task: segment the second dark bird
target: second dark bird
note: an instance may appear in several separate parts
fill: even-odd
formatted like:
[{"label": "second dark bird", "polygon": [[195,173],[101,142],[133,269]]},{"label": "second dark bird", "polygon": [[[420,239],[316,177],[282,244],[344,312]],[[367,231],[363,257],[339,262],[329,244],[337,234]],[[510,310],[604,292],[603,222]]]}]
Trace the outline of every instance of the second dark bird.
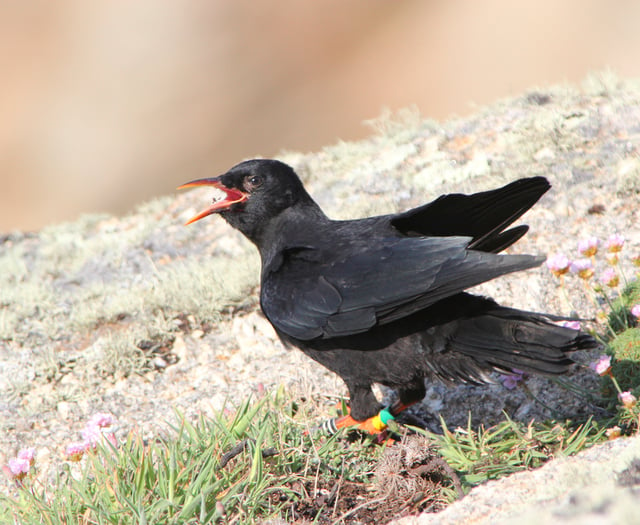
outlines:
[{"label": "second dark bird", "polygon": [[[294,346],[344,379],[350,394],[350,414],[334,421],[335,428],[356,424],[373,433],[384,428],[386,421],[425,396],[425,378],[481,384],[490,380],[487,372],[519,369],[533,374],[558,375],[566,372],[572,362],[568,353],[597,346],[593,337],[553,323],[555,317],[501,306],[492,299],[464,292],[469,288],[502,275],[539,266],[544,256],[497,254],[527,233],[528,225],[509,227],[551,187],[544,177],[523,178],[496,190],[467,195],[457,194],[444,195],[430,203],[402,213],[342,221],[329,219],[307,192],[292,167],[275,160],[251,160],[240,163],[219,177],[195,180],[180,187],[211,185],[224,192],[224,197],[190,220],[189,224],[216,212],[257,246],[261,257],[261,309],[285,344]],[[395,389],[400,399],[392,408],[383,409],[371,390],[373,382]]]}]

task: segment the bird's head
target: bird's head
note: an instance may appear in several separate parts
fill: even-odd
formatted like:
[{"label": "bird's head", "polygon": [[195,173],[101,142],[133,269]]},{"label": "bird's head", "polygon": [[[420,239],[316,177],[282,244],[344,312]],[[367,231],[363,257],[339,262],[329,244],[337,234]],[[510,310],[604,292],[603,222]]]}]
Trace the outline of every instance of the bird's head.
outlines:
[{"label": "bird's head", "polygon": [[179,189],[200,186],[212,186],[225,194],[220,199],[215,199],[210,206],[190,219],[186,224],[190,224],[211,214],[218,213],[233,226],[255,242],[257,233],[267,224],[285,210],[296,206],[310,204],[317,207],[306,191],[294,170],[286,164],[276,160],[256,159],[242,162],[219,177],[198,179],[181,185]]}]

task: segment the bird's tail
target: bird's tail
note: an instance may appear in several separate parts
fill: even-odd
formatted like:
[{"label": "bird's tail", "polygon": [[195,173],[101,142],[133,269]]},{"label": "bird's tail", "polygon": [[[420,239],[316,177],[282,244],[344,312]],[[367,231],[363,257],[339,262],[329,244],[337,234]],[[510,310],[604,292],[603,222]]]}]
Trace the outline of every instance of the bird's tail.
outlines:
[{"label": "bird's tail", "polygon": [[545,315],[502,307],[493,302],[493,307],[478,315],[463,318],[441,326],[446,342],[443,346],[444,352],[439,352],[429,364],[435,373],[446,380],[463,380],[473,383],[482,383],[488,380],[486,373],[491,370],[511,371],[515,369],[534,374],[551,375],[565,374],[574,362],[568,355],[572,352],[597,348],[599,344],[592,336],[570,328],[558,325]]}]

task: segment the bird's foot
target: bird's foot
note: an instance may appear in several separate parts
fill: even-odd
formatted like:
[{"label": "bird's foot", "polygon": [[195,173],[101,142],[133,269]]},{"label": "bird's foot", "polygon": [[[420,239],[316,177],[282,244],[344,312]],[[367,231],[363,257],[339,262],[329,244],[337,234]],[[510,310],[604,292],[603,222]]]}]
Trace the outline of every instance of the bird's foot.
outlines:
[{"label": "bird's foot", "polygon": [[351,428],[356,429],[377,437],[382,436],[385,440],[387,437],[387,428],[394,419],[394,417],[386,407],[380,411],[377,415],[362,421],[355,420],[350,414],[343,415],[335,418],[330,419],[321,424],[321,428],[329,434],[335,434],[340,428]]}]

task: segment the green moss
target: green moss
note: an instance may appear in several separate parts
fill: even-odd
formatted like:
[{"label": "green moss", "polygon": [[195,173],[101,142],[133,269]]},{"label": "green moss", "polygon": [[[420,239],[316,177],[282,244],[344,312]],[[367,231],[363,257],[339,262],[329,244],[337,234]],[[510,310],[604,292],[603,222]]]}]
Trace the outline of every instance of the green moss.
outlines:
[{"label": "green moss", "polygon": [[630,360],[640,362],[640,327],[634,327],[621,332],[609,345],[616,359],[621,360]]},{"label": "green moss", "polygon": [[[640,389],[640,328],[636,327],[625,330],[612,339],[609,344],[609,349],[614,358],[612,366],[612,372],[618,383],[622,391],[631,391],[637,393]],[[609,397],[615,398],[617,394],[608,378],[604,378],[605,391],[604,394]]]},{"label": "green moss", "polygon": [[135,341],[139,339],[141,330],[137,330],[122,332],[111,332],[105,337],[100,339],[96,344],[100,346],[99,357],[94,363],[98,375],[103,378],[110,377],[118,378],[127,377],[132,374],[141,372],[147,364],[147,360],[142,350],[136,345]]},{"label": "green moss", "polygon": [[637,323],[637,319],[631,313],[631,308],[636,304],[640,303],[640,281],[634,280],[624,289],[620,296],[612,304],[608,319],[609,325],[614,332],[618,334],[625,331],[629,327],[634,327]]},{"label": "green moss", "polygon": [[144,301],[144,308],[151,313],[158,309],[171,313],[190,313],[202,321],[218,321],[221,313],[231,307],[247,304],[255,304],[255,298],[252,294],[253,289],[258,286],[259,266],[257,257],[244,257],[238,261],[225,258],[214,259],[205,263],[201,260],[188,259],[165,270],[159,271],[147,291]]}]

